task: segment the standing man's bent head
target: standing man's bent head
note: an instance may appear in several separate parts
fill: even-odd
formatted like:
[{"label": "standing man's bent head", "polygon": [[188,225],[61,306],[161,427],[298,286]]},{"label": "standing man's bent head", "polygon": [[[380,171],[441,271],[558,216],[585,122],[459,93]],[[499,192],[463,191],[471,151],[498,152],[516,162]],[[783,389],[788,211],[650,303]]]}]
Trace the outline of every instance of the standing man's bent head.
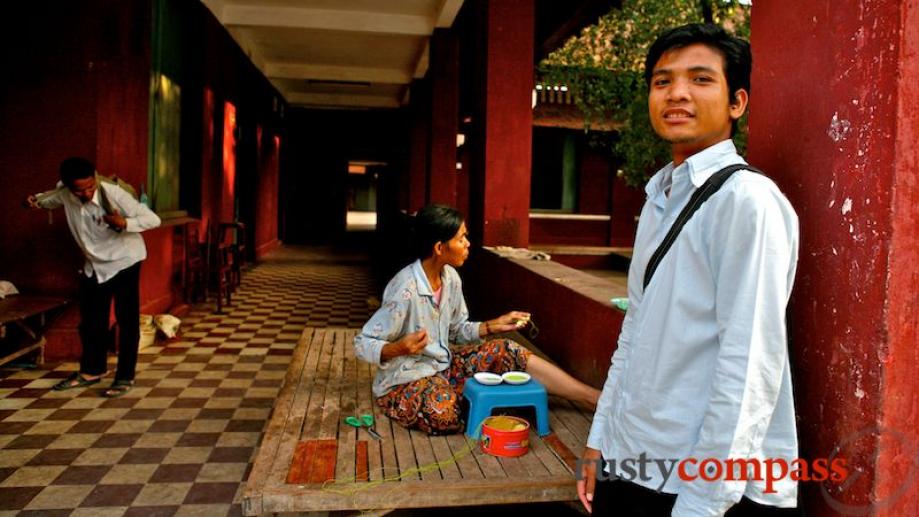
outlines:
[{"label": "standing man's bent head", "polygon": [[93,198],[96,188],[95,171],[95,167],[93,163],[86,159],[78,157],[70,157],[61,162],[59,170],[62,183],[78,198],[84,203],[89,202]]},{"label": "standing man's bent head", "polygon": [[721,27],[710,24],[690,24],[671,29],[660,35],[650,48],[645,63],[645,78],[649,88],[649,115],[655,131],[661,138],[671,143],[675,162],[679,163],[687,157],[733,135],[736,129],[736,122],[744,113],[749,97],[752,58],[748,42],[730,35]]}]

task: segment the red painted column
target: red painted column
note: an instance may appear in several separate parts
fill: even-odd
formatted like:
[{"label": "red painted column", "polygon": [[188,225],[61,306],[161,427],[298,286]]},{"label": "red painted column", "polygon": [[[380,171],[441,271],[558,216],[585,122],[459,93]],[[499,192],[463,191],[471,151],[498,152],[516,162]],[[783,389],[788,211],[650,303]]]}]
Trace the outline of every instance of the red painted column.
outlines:
[{"label": "red painted column", "polygon": [[430,42],[430,61],[429,74],[431,82],[431,107],[430,138],[428,162],[429,203],[440,203],[455,206],[457,201],[456,138],[458,124],[458,42],[455,32],[451,29],[435,29]]},{"label": "red painted column", "polygon": [[430,111],[431,107],[430,94],[430,81],[422,79],[413,81],[410,92],[410,140],[408,166],[408,212],[411,213],[418,210],[424,206],[428,197],[427,165],[430,130]]},{"label": "red painted column", "polygon": [[802,483],[805,506],[810,516],[851,515],[914,515],[919,505],[919,426],[919,378],[913,373],[919,361],[916,330],[919,325],[919,212],[919,40],[919,3],[914,0],[778,2],[756,1],[752,19],[752,45],[755,56],[751,100],[750,161],[768,172],[786,193],[801,218],[801,248],[799,268],[789,319],[802,458],[830,457],[834,452],[848,460],[850,475],[857,478],[848,487],[835,483]]},{"label": "red painted column", "polygon": [[533,0],[505,0],[492,2],[482,1],[475,5],[477,39],[487,43],[477,50],[475,73],[481,74],[476,81],[475,104],[473,118],[475,147],[470,178],[470,223],[474,237],[479,237],[482,245],[528,246],[532,133],[532,117],[531,94],[533,88],[534,4]]}]

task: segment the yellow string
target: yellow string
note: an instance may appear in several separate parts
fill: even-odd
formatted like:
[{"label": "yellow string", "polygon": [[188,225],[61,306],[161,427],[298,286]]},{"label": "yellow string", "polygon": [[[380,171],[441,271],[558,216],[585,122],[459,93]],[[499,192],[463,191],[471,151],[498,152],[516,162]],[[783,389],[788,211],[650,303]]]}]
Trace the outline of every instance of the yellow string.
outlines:
[{"label": "yellow string", "polygon": [[[385,483],[400,481],[407,477],[410,477],[442,469],[444,467],[455,464],[459,459],[470,453],[479,441],[467,438],[465,447],[451,456],[451,457],[441,461],[409,469],[395,476],[388,477],[378,480],[358,483],[356,477],[342,480],[328,480],[323,483],[321,490],[344,496],[350,496],[359,491],[371,488],[379,485]],[[348,485],[348,488],[336,488],[335,485]],[[483,422],[478,425],[480,432]]]}]

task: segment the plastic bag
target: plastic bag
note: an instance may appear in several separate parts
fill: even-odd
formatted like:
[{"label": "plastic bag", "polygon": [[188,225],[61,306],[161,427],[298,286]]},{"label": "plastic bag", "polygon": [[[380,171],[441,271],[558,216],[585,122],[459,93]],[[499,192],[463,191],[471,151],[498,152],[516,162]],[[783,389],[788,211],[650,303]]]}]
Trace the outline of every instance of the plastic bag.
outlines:
[{"label": "plastic bag", "polygon": [[154,324],[167,338],[171,338],[175,337],[178,331],[181,321],[179,318],[169,314],[161,314],[154,317]]}]

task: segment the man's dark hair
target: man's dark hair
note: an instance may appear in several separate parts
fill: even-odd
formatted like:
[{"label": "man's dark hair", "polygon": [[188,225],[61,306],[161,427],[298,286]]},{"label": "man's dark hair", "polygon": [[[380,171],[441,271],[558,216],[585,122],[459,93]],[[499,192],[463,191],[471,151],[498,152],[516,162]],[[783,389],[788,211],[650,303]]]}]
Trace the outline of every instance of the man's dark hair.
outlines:
[{"label": "man's dark hair", "polygon": [[[703,44],[720,53],[724,59],[724,73],[728,84],[729,102],[733,102],[736,93],[739,89],[743,89],[750,93],[750,80],[752,65],[752,56],[749,43],[745,40],[731,35],[720,26],[712,24],[693,23],[669,29],[660,35],[650,47],[646,58],[644,75],[646,82],[650,87],[653,71],[655,66],[663,54],[671,50],[682,48],[698,43]],[[733,129],[737,129],[735,120]]]},{"label": "man's dark hair", "polygon": [[415,215],[413,227],[413,243],[416,257],[423,259],[430,257],[433,252],[433,248],[436,243],[449,241],[456,235],[464,221],[462,214],[454,208],[444,205],[435,204],[424,207]]},{"label": "man's dark hair", "polygon": [[71,186],[75,180],[84,179],[95,175],[95,167],[93,163],[86,159],[79,157],[70,157],[61,162],[59,170],[61,179],[65,186]]}]

